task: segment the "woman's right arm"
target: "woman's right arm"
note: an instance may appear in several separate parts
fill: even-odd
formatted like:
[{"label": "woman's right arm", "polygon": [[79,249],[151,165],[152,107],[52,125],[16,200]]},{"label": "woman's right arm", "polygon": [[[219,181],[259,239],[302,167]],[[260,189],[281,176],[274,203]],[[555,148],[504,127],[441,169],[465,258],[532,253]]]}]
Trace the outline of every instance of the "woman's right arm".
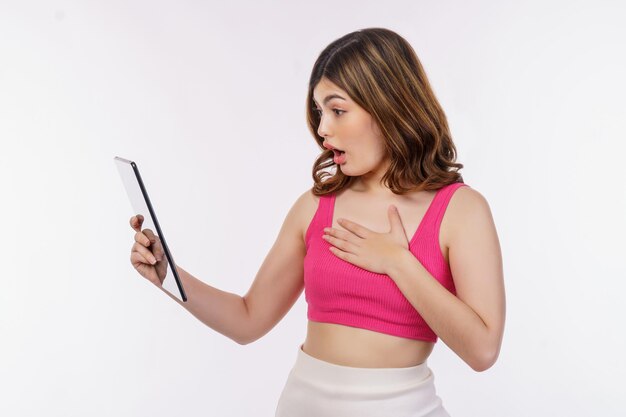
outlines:
[{"label": "woman's right arm", "polygon": [[[161,285],[164,273],[159,275],[159,264],[166,261],[158,238],[148,229],[140,231],[141,221],[135,215],[131,220],[131,227],[137,231],[131,257],[131,261],[139,273],[153,283],[207,326],[242,345],[250,343],[261,337],[274,327],[287,313],[299,297],[304,287],[303,276],[303,264],[305,249],[302,233],[302,219],[307,207],[312,201],[310,191],[306,191],[298,199],[288,213],[276,241],[262,264],[250,289],[244,297],[217,289],[196,278],[180,267],[176,267],[187,296],[187,302],[183,302],[168,292]],[[153,255],[157,258],[155,265],[149,261]]]}]

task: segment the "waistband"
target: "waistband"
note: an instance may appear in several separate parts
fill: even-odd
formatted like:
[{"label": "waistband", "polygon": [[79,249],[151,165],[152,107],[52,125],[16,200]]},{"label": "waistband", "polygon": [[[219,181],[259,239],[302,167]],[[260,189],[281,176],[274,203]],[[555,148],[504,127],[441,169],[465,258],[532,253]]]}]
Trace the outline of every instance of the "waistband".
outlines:
[{"label": "waistband", "polygon": [[303,343],[299,347],[295,365],[291,372],[307,380],[340,385],[361,386],[370,388],[411,385],[434,378],[431,370],[428,366],[427,361],[415,366],[399,368],[372,368],[352,367],[335,364],[315,358],[302,350]]}]

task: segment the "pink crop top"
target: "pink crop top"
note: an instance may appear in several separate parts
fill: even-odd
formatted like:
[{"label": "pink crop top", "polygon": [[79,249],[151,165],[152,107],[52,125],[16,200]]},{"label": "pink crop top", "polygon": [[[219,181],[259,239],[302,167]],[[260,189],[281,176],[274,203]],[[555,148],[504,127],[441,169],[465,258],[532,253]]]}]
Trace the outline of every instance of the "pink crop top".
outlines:
[{"label": "pink crop top", "polygon": [[[389,275],[370,272],[339,258],[328,249],[331,244],[322,238],[324,227],[332,227],[335,193],[324,196],[320,196],[317,210],[307,229],[305,237],[306,253],[304,260],[304,283],[305,299],[308,305],[308,319],[312,321],[338,324],[365,329],[411,339],[430,341],[436,343],[438,337],[403,294]],[[454,191],[465,184],[460,181],[443,187],[438,190],[409,244],[409,249],[426,269],[447,289],[456,296],[456,291],[450,269],[441,252],[438,237],[441,222],[449,201]]]}]

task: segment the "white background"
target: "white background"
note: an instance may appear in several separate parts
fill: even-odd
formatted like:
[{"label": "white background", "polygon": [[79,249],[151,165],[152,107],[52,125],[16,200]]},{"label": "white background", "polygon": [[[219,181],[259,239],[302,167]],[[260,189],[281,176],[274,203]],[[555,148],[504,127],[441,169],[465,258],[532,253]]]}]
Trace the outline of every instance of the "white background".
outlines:
[{"label": "white background", "polygon": [[490,204],[501,242],[507,295],[507,326],[498,363],[477,374],[440,340],[429,360],[438,393],[452,416],[623,416],[625,284],[624,248],[626,195],[623,181],[626,121],[625,5],[617,1],[566,1],[419,1],[211,2],[189,1],[0,1],[0,257],[2,261],[0,304],[0,416],[271,416],[306,331],[306,303],[303,296],[270,334],[244,347],[207,327],[134,271],[128,259],[134,236],[128,222],[132,212],[113,160],[117,155],[137,161],[177,263],[209,285],[242,295],[247,291],[295,199],[312,185],[311,168],[319,151],[305,124],[305,99],[311,67],[324,46],[350,31],[368,27],[387,27],[411,42],[448,117],[465,181],[485,196]]}]

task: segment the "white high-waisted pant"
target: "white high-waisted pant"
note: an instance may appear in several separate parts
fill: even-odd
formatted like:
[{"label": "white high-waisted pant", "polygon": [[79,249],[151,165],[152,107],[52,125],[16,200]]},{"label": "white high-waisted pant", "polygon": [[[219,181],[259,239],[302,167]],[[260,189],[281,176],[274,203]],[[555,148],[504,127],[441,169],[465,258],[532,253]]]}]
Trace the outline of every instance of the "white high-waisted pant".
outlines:
[{"label": "white high-waisted pant", "polygon": [[434,384],[434,375],[426,362],[416,366],[403,368],[360,368],[343,366],[327,362],[311,356],[303,351],[300,345],[295,363],[287,379],[276,408],[275,417],[435,417],[451,417],[443,407],[441,398],[437,396]]}]

